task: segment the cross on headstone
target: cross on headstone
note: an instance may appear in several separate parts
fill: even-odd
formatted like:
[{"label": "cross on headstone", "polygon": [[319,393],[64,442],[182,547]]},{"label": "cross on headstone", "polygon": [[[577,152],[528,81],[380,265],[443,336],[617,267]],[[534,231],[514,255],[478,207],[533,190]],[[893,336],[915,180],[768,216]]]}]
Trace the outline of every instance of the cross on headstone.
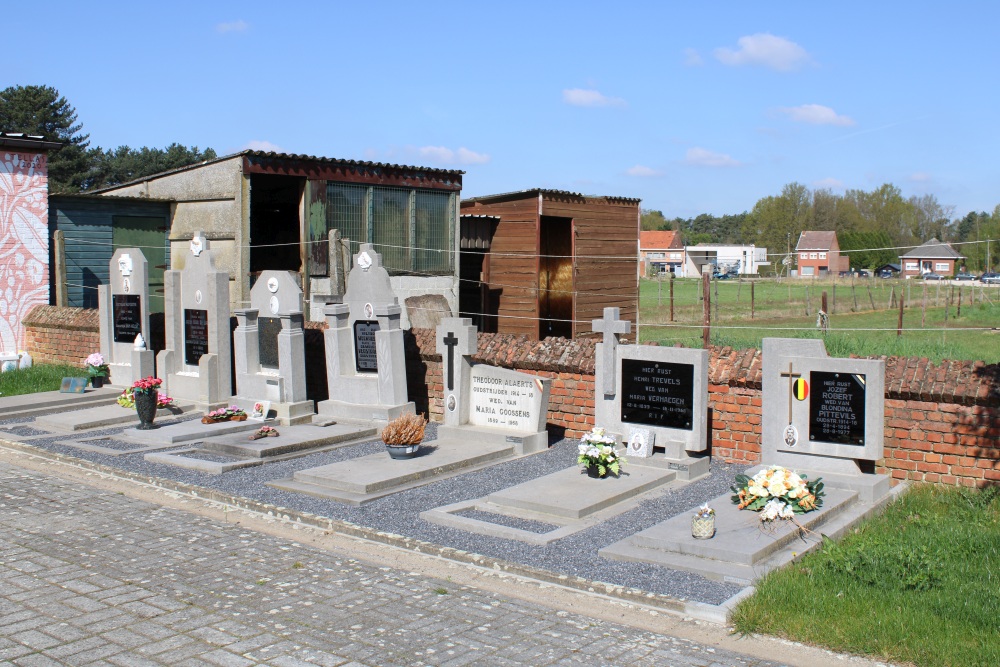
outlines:
[{"label": "cross on headstone", "polygon": [[454,332],[449,331],[443,339],[443,343],[448,348],[447,357],[447,390],[454,390],[454,351],[460,340],[454,334]]},{"label": "cross on headstone", "polygon": [[780,377],[789,377],[788,398],[788,423],[792,425],[793,417],[792,412],[794,388],[795,379],[801,377],[801,373],[794,373],[792,368],[793,364],[789,361],[789,367],[788,372],[781,372]]},{"label": "cross on headstone", "polygon": [[631,329],[631,322],[619,319],[620,309],[616,307],[605,307],[603,318],[592,320],[592,330],[603,334],[603,365],[602,390],[605,395],[614,395],[616,373],[615,364],[618,341],[618,335],[630,333]]}]

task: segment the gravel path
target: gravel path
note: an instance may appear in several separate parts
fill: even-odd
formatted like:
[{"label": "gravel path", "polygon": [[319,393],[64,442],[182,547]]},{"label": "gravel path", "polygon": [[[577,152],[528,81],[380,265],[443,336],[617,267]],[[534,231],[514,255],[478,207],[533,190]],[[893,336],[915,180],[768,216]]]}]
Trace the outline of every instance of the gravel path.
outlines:
[{"label": "gravel path", "polygon": [[[389,532],[560,573],[705,603],[719,604],[739,591],[740,587],[708,580],[698,575],[648,564],[616,562],[598,557],[597,550],[678,514],[689,512],[705,501],[728,492],[735,476],[747,467],[713,461],[710,476],[642,503],[637,507],[602,523],[545,546],[535,546],[516,541],[480,535],[425,522],[418,515],[424,510],[477,498],[575,465],[578,441],[566,438],[553,443],[547,451],[393,494],[356,508],[332,501],[266,487],[265,482],[290,477],[293,472],[383,451],[384,447],[379,440],[264,465],[213,475],[145,461],[142,454],[106,455],[58,444],[58,440],[69,441],[121,435],[124,425],[80,434],[54,434],[49,438],[31,438],[30,445],[129,471],[210,488],[280,506],[284,506]],[[28,424],[32,419],[0,420],[0,429],[15,423]],[[436,437],[436,424],[428,424],[427,442]],[[162,424],[177,422],[163,419]]]}]

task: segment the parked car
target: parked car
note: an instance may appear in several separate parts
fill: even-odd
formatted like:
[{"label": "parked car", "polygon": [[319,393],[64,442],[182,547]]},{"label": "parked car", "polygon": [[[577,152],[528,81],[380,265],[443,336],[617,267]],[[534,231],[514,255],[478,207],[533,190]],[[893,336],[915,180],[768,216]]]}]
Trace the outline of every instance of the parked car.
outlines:
[{"label": "parked car", "polygon": [[1000,273],[992,272],[984,272],[979,278],[980,282],[987,284],[1000,284]]},{"label": "parked car", "polygon": [[965,281],[972,281],[978,278],[974,275],[966,272],[962,272],[954,275],[954,280]]},{"label": "parked car", "polygon": [[717,272],[713,274],[713,279],[720,280],[727,280],[736,277],[736,274],[726,272],[726,273]]},{"label": "parked car", "polygon": [[894,271],[887,269],[883,269],[877,273],[878,278],[890,279],[894,277]]},{"label": "parked car", "polygon": [[922,279],[926,281],[931,280],[938,281],[943,280],[943,276],[939,274],[931,272],[926,273],[922,274]]},{"label": "parked car", "polygon": [[855,276],[859,275],[857,271],[853,270],[846,270],[844,271],[839,271],[838,274],[839,277],[848,277]]},{"label": "parked car", "polygon": [[871,277],[871,273],[867,270],[862,269],[857,271],[858,276],[861,277],[866,278]]}]

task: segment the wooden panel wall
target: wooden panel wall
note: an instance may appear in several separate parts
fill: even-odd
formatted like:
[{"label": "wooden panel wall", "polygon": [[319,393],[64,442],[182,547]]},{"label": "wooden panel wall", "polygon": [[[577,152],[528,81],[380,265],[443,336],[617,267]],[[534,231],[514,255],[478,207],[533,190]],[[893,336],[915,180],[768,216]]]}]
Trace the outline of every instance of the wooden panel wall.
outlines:
[{"label": "wooden panel wall", "polygon": [[621,318],[633,322],[633,331],[637,320],[638,296],[637,264],[638,260],[639,203],[566,195],[546,194],[543,203],[543,215],[573,218],[575,238],[575,280],[574,337],[591,334],[591,320],[602,317],[604,308],[618,306],[621,310]]},{"label": "wooden panel wall", "polygon": [[[159,202],[116,201],[112,198],[101,199],[50,196],[49,221],[50,234],[57,230],[64,231],[65,238],[68,305],[74,307],[97,308],[97,286],[108,282],[109,263],[114,252],[112,241],[112,218],[117,215],[124,216],[163,217],[165,226],[169,225],[170,215],[169,203]],[[50,284],[54,279],[55,264],[54,258],[50,258]],[[55,298],[54,288],[51,299]]]},{"label": "wooden panel wall", "polygon": [[537,195],[522,199],[484,204],[480,202],[461,203],[461,214],[481,214],[499,216],[500,220],[491,245],[489,289],[498,291],[497,329],[498,333],[525,334],[533,338],[538,338],[538,311],[537,294],[538,254],[537,244],[538,204]]}]

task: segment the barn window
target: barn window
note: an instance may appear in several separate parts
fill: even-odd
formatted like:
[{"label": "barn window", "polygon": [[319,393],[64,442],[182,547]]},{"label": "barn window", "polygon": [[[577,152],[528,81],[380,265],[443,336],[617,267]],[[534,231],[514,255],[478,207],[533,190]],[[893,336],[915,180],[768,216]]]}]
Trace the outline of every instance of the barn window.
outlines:
[{"label": "barn window", "polygon": [[361,242],[373,243],[376,251],[382,254],[383,265],[392,274],[440,275],[452,273],[454,264],[452,257],[454,209],[454,194],[405,188],[359,185],[327,182],[327,228],[340,230],[342,237],[350,240],[352,253],[356,253]]}]

